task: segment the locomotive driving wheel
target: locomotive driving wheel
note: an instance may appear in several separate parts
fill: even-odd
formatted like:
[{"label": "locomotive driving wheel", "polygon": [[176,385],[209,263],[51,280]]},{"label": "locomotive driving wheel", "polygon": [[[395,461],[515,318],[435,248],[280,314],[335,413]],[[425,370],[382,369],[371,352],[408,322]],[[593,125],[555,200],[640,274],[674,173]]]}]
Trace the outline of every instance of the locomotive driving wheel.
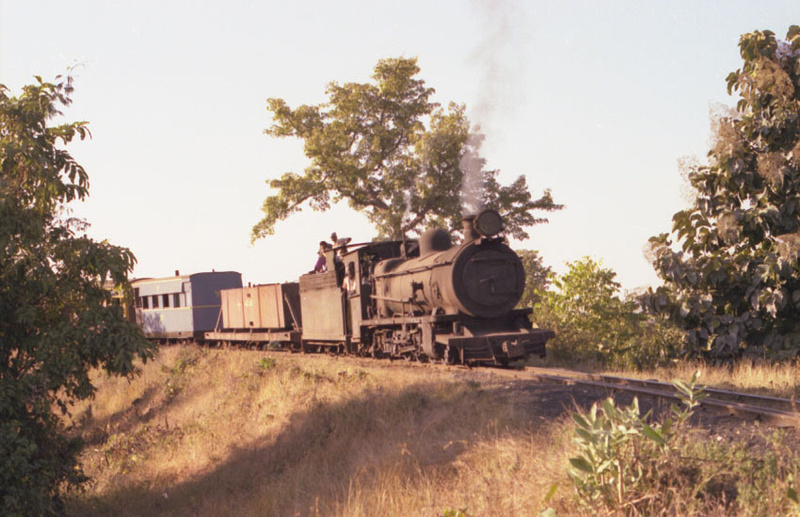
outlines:
[{"label": "locomotive driving wheel", "polygon": [[450,345],[444,347],[442,358],[442,364],[449,365],[455,364],[455,360],[456,354],[454,349]]},{"label": "locomotive driving wheel", "polygon": [[409,335],[408,344],[413,347],[410,351],[407,346],[405,350],[404,349],[403,356],[404,360],[408,362],[421,360],[421,335],[419,331],[415,331]]}]

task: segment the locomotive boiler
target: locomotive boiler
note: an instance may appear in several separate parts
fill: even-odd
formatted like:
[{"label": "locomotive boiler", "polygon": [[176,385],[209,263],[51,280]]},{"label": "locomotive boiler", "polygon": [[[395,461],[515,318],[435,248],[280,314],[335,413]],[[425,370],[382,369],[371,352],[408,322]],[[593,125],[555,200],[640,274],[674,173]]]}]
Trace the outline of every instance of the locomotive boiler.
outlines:
[{"label": "locomotive boiler", "polygon": [[463,222],[464,244],[452,247],[449,233],[442,229],[427,231],[419,240],[419,257],[408,259],[399,258],[382,261],[376,266],[374,274],[378,315],[383,316],[413,312],[420,313],[463,314],[470,317],[485,318],[496,318],[511,311],[521,298],[525,283],[525,272],[519,257],[502,240],[495,238],[502,230],[502,222],[498,213],[492,210],[485,210],[477,217],[466,217]]}]

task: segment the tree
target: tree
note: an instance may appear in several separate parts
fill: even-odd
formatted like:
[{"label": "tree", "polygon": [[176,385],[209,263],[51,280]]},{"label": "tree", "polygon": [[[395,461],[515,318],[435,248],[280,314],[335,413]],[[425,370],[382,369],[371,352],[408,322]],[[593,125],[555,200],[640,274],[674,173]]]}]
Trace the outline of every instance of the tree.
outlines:
[{"label": "tree", "polygon": [[374,70],[374,84],[328,84],[328,102],[317,106],[303,105],[293,110],[281,99],[268,99],[268,110],[272,113],[274,124],[264,132],[275,137],[296,137],[305,141],[304,152],[311,162],[302,176],[291,172],[267,183],[279,192],[266,198],[262,209],[265,215],[252,229],[253,240],[272,234],[276,224],[307,205],[316,210],[327,210],[332,204],[346,199],[351,208],[363,212],[376,227],[381,237],[400,238],[408,232],[418,232],[432,226],[446,226],[456,231],[459,227],[463,204],[473,210],[483,206],[495,208],[505,216],[507,233],[519,239],[528,238],[524,228],[547,220],[532,216],[532,210],[559,210],[548,190],[537,200],[532,199],[524,175],[508,186],[501,186],[497,180],[498,171],[485,171],[485,161],[478,156],[478,149],[483,139],[482,135],[472,135],[463,105],[449,104],[447,111],[429,100],[435,91],[415,76],[420,72],[415,59],[396,58],[380,60]]},{"label": "tree", "polygon": [[101,367],[110,373],[131,375],[135,356],[145,360],[151,355],[151,346],[136,325],[125,320],[120,307],[113,304],[105,281],[123,285],[136,260],[129,250],[93,240],[81,234],[87,223],[68,217],[67,203],[88,196],[88,174],[63,147],[77,136],[83,139],[89,134],[86,123],[76,122],[48,127],[48,122],[60,114],[58,107],[69,105],[72,87],[70,78],[52,85],[36,78],[37,83],[24,87],[19,97],[10,96],[8,89],[0,84],[0,503],[5,514],[18,515],[61,513],[61,486],[74,486],[85,480],[77,462],[78,441],[65,437],[62,421],[56,412],[67,413],[72,402],[92,396],[94,388],[88,375],[91,368]]},{"label": "tree", "polygon": [[791,26],[784,41],[778,41],[771,31],[758,31],[741,36],[739,47],[744,66],[727,77],[728,92],[741,95],[734,112],[719,117],[716,127],[716,142],[708,154],[708,164],[690,168],[688,179],[696,194],[692,207],[673,215],[672,237],[665,233],[650,239],[656,269],[665,284],[650,296],[649,309],[670,314],[687,332],[687,354],[728,360],[746,354],[778,358],[795,356],[800,349],[800,145],[800,26]]},{"label": "tree", "polygon": [[637,300],[620,296],[620,285],[615,279],[617,273],[586,256],[581,260],[569,263],[567,273],[551,278],[553,288],[545,292],[540,302],[535,307],[533,315],[538,326],[555,330],[556,338],[547,343],[549,351],[554,357],[575,360],[589,360],[615,366],[640,368],[657,364],[672,356],[674,344],[679,337],[674,329],[658,318],[650,316],[642,311]]},{"label": "tree", "polygon": [[550,266],[545,266],[542,258],[536,250],[515,250],[522,262],[525,271],[526,277],[525,289],[518,305],[520,307],[532,307],[541,301],[542,297],[549,286],[552,273]]}]

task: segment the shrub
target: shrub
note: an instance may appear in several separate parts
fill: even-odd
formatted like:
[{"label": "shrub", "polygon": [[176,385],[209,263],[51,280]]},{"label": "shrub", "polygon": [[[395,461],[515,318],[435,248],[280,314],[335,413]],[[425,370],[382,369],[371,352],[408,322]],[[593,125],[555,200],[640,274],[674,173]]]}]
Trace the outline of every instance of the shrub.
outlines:
[{"label": "shrub", "polygon": [[661,424],[647,424],[651,412],[641,415],[637,397],[628,408],[618,408],[610,397],[599,406],[595,403],[588,413],[574,413],[576,440],[580,454],[570,459],[569,475],[576,487],[582,503],[591,508],[603,507],[609,511],[621,510],[647,514],[654,508],[664,508],[670,504],[671,491],[660,489],[664,480],[661,474],[670,470],[664,466],[673,461],[674,437],[685,430],[686,422],[704,394],[695,387],[699,371],[692,378],[688,385],[680,382],[675,383],[683,403],[683,408],[672,405],[672,415]]},{"label": "shrub", "polygon": [[558,359],[586,360],[597,361],[605,365],[627,368],[642,368],[662,364],[674,356],[681,339],[681,333],[664,318],[651,316],[643,312],[636,300],[620,297],[620,284],[615,281],[616,272],[587,257],[568,264],[569,270],[566,274],[552,277],[553,289],[544,292],[541,301],[535,308],[535,321],[540,327],[553,329],[557,336],[547,344],[553,356]]}]

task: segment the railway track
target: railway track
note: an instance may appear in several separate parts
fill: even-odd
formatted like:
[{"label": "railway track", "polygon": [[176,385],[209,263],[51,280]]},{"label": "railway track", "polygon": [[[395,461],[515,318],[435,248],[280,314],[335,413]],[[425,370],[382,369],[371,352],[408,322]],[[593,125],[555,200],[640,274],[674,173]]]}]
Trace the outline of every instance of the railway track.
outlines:
[{"label": "railway track", "polygon": [[[774,426],[800,428],[800,416],[796,400],[737,392],[707,387],[703,387],[707,397],[700,401],[700,405],[719,409],[744,418],[754,418]],[[613,391],[621,391],[663,399],[679,401],[678,390],[671,384],[653,380],[646,380],[584,373],[567,370],[535,367],[526,367],[521,371],[543,379],[571,384],[577,384],[602,388]]]},{"label": "railway track", "polygon": [[[581,385],[599,388],[614,392],[625,392],[673,401],[681,401],[678,390],[673,384],[654,380],[639,379],[581,372],[557,368],[530,367],[514,368],[492,368],[493,373],[519,380],[526,380],[532,377],[572,385]],[[739,417],[754,419],[778,427],[789,427],[800,429],[800,404],[797,400],[738,392],[699,385],[707,396],[699,401],[699,405],[720,410]],[[400,362],[408,367],[416,367],[449,369],[454,367],[436,363]],[[370,364],[374,364],[374,360],[368,360]]]}]

